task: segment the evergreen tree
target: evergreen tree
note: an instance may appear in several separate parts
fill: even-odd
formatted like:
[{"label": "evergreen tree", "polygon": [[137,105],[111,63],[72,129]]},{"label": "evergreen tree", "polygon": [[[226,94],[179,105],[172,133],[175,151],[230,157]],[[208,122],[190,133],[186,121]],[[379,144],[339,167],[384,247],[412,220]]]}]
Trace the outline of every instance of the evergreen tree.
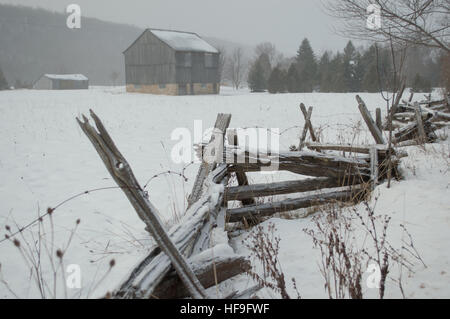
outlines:
[{"label": "evergreen tree", "polygon": [[364,77],[365,72],[365,68],[366,68],[362,60],[362,55],[358,52],[357,51],[355,59],[354,74],[355,75],[354,82],[354,92],[361,92],[362,90],[362,84]]},{"label": "evergreen tree", "polygon": [[287,73],[283,72],[278,66],[273,69],[268,81],[268,91],[271,93],[282,93],[286,92],[286,79]]},{"label": "evergreen tree", "polygon": [[297,68],[295,63],[292,63],[288,70],[286,77],[286,88],[289,93],[296,93],[300,92],[299,87],[299,77]]},{"label": "evergreen tree", "polygon": [[6,80],[2,71],[0,67],[0,90],[5,90],[9,88],[8,83]]},{"label": "evergreen tree", "polygon": [[450,54],[445,54],[441,56],[440,61],[441,66],[440,83],[446,90],[446,94],[450,94]]},{"label": "evergreen tree", "polygon": [[337,53],[330,63],[330,73],[332,74],[331,83],[331,92],[335,92],[342,93],[347,91],[347,89],[345,81],[345,73],[343,60],[343,56],[341,53]]},{"label": "evergreen tree", "polygon": [[350,40],[344,50],[343,59],[343,76],[344,80],[345,92],[354,92],[358,91],[358,81],[356,72],[357,64],[357,53],[353,44]]},{"label": "evergreen tree", "polygon": [[263,92],[265,91],[267,87],[267,83],[265,79],[264,69],[259,59],[257,59],[251,67],[248,77],[248,85],[252,92]]},{"label": "evergreen tree", "polygon": [[326,51],[322,56],[319,63],[318,68],[318,77],[320,89],[321,92],[331,92],[332,88],[332,75],[330,71],[330,54]]},{"label": "evergreen tree", "polygon": [[297,53],[296,61],[299,79],[298,88],[299,92],[312,92],[317,84],[317,63],[315,55],[313,50],[310,44],[308,39],[305,38],[302,43]]},{"label": "evergreen tree", "polygon": [[374,93],[379,92],[380,88],[380,83],[378,78],[377,65],[376,51],[375,46],[371,46],[363,55],[361,59],[361,64],[366,66],[363,72],[361,90],[367,92]]},{"label": "evergreen tree", "polygon": [[271,69],[270,61],[269,57],[266,53],[262,53],[255,61],[252,65],[248,77],[248,82],[250,89],[254,92],[264,92],[267,88],[267,84],[272,70]]},{"label": "evergreen tree", "polygon": [[267,83],[272,71],[271,63],[270,62],[270,58],[267,53],[262,53],[258,58],[260,64],[263,71],[263,75],[265,83]]},{"label": "evergreen tree", "polygon": [[430,81],[424,78],[418,73],[417,73],[412,83],[411,87],[411,91],[415,93],[431,93],[432,90]]}]

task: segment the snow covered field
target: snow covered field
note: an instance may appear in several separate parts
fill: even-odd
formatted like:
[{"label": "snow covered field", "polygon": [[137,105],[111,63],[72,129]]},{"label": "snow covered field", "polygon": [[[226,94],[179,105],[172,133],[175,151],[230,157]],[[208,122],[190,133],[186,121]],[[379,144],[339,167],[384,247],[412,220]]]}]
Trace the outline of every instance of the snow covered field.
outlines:
[{"label": "snow covered field", "polygon": [[[169,97],[125,93],[124,88],[95,87],[87,91],[39,91],[25,90],[0,92],[0,239],[6,234],[5,226],[25,225],[47,210],[74,195],[88,190],[116,186],[92,146],[75,121],[75,117],[86,114],[91,107],[102,120],[120,150],[131,165],[142,186],[154,175],[168,170],[181,171],[184,166],[174,164],[170,156],[172,148],[178,141],[171,141],[171,133],[177,128],[186,128],[193,132],[195,120],[203,120],[203,131],[213,125],[218,113],[232,113],[231,128],[254,127],[279,128],[282,133],[280,141],[281,149],[288,149],[290,145],[296,144],[304,121],[298,106],[300,102],[314,107],[312,119],[314,127],[323,129],[322,140],[329,142],[345,142],[359,144],[371,141],[364,125],[357,125],[361,120],[354,94],[250,94],[246,91],[235,92],[225,88],[220,96]],[[428,268],[417,264],[416,273],[405,279],[404,285],[407,298],[450,298],[450,214],[449,141],[427,147],[426,151],[416,147],[409,148],[410,157],[403,160],[402,166],[406,180],[395,183],[390,191],[383,184],[375,190],[380,195],[376,213],[393,216],[392,238],[402,236],[398,224],[405,223],[415,240],[415,244]],[[116,288],[127,273],[146,253],[151,243],[142,223],[121,191],[116,189],[94,192],[71,201],[54,212],[55,246],[62,247],[67,242],[78,218],[81,222],[65,258],[65,264],[79,264],[82,271],[82,290],[69,290],[69,297],[102,296],[107,290]],[[281,241],[280,261],[287,278],[295,277],[302,297],[309,298],[327,298],[317,263],[320,254],[312,248],[312,240],[301,231],[311,225],[311,218],[296,220],[274,219]],[[186,197],[190,191],[198,168],[196,164],[186,169],[187,182],[175,175],[165,175],[152,180],[147,188],[151,201],[159,210],[164,220],[169,221],[183,213]],[[38,292],[18,250],[9,242],[1,242],[0,247],[1,274],[19,297],[39,297]],[[372,112],[377,107],[386,108],[380,94],[360,94]],[[105,281],[95,290],[92,285],[100,280],[106,271],[111,258],[117,262]],[[392,282],[387,291],[388,298],[401,297],[399,289]],[[233,241],[239,253],[249,253],[240,243],[247,236],[243,235]],[[14,296],[5,286],[0,283],[0,298]],[[250,283],[246,276],[227,284],[245,285]],[[58,296],[63,297],[63,292],[60,288]],[[375,296],[373,292],[367,291],[368,296]],[[292,178],[286,173],[282,178]],[[277,297],[266,292],[269,297]]]}]

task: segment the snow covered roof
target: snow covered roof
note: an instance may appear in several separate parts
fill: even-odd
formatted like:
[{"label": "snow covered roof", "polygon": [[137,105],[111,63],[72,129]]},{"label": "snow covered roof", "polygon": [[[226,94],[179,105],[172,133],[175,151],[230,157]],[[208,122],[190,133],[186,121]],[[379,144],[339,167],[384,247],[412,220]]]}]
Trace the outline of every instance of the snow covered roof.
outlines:
[{"label": "snow covered roof", "polygon": [[149,29],[153,34],[161,40],[177,51],[193,51],[197,52],[218,53],[218,50],[212,46],[196,34],[188,32],[174,31],[154,29]]},{"label": "snow covered roof", "polygon": [[211,53],[219,53],[219,51],[200,37],[200,36],[195,33],[189,32],[178,31],[157,29],[147,29],[123,52],[125,53],[129,49],[147,32],[151,32],[155,36],[165,43],[170,47],[176,51],[202,52]]},{"label": "snow covered roof", "polygon": [[45,74],[44,76],[50,79],[55,80],[66,80],[81,81],[85,81],[89,79],[85,76],[81,74]]}]

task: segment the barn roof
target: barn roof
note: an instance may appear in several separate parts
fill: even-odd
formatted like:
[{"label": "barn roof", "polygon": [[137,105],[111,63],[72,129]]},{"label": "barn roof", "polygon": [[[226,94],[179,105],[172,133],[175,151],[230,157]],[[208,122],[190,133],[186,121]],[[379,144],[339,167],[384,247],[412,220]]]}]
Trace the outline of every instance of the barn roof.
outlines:
[{"label": "barn roof", "polygon": [[139,38],[144,34],[149,31],[158,38],[169,46],[176,51],[202,52],[211,53],[219,53],[219,51],[208,43],[195,33],[188,32],[167,30],[157,29],[146,29],[130,47],[125,50],[125,52],[136,43]]},{"label": "barn roof", "polygon": [[85,81],[89,79],[85,76],[81,74],[44,74],[44,77],[46,77],[53,80],[66,80],[81,81]]}]

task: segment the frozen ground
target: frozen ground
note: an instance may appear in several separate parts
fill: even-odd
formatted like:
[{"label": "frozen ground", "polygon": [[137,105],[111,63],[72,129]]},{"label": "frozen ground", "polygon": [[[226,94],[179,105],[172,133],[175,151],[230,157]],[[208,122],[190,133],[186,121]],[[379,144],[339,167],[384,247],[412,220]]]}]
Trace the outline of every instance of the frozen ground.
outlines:
[{"label": "frozen ground", "polygon": [[[154,175],[168,170],[181,171],[184,165],[175,165],[171,160],[171,149],[177,142],[170,139],[175,128],[186,128],[193,132],[195,120],[203,120],[203,131],[213,125],[218,112],[233,114],[231,127],[256,127],[279,128],[282,133],[280,142],[282,150],[297,142],[300,130],[304,123],[298,106],[300,102],[314,106],[313,125],[323,128],[322,139],[328,142],[352,142],[357,144],[371,141],[364,126],[358,124],[360,117],[353,94],[250,94],[246,91],[236,92],[226,89],[218,96],[169,97],[125,93],[123,88],[96,87],[86,91],[40,91],[24,90],[0,92],[0,237],[5,236],[5,226],[25,225],[47,210],[73,195],[89,190],[115,185],[92,146],[76,124],[75,117],[86,114],[90,107],[99,115],[123,154],[129,161],[139,181],[144,185]],[[450,244],[449,143],[444,142],[425,152],[415,147],[409,149],[411,156],[403,162],[406,179],[387,191],[382,184],[376,191],[380,194],[377,213],[392,215],[395,223],[406,223],[428,268],[418,268],[416,273],[406,280],[405,290],[409,297],[450,297]],[[147,251],[150,241],[142,223],[120,190],[106,190],[86,195],[69,202],[54,212],[55,247],[64,247],[78,218],[81,222],[65,258],[65,264],[79,264],[82,271],[83,290],[69,290],[69,296],[99,296],[116,286]],[[287,278],[295,277],[303,298],[326,298],[317,264],[318,256],[310,240],[301,230],[311,224],[311,219],[295,220],[274,219],[282,240],[280,260]],[[190,191],[197,169],[196,164],[186,170],[187,182],[172,174],[153,179],[148,186],[150,198],[165,220],[169,221],[184,211],[186,197]],[[0,244],[0,259],[3,277],[19,297],[39,297],[38,293],[19,252],[9,241]],[[385,105],[379,94],[360,94],[371,110]],[[97,289],[91,284],[100,281],[111,259],[115,259],[116,265]],[[0,283],[0,297],[13,297],[12,293]],[[388,297],[401,297],[394,285],[388,292]],[[234,240],[239,252],[245,254],[246,250],[239,244],[243,237]],[[268,179],[293,178],[286,174],[281,177],[263,177]],[[393,228],[393,237],[401,235],[399,231]],[[243,277],[239,281],[244,284],[248,281]],[[59,297],[64,295],[59,288]]]}]

